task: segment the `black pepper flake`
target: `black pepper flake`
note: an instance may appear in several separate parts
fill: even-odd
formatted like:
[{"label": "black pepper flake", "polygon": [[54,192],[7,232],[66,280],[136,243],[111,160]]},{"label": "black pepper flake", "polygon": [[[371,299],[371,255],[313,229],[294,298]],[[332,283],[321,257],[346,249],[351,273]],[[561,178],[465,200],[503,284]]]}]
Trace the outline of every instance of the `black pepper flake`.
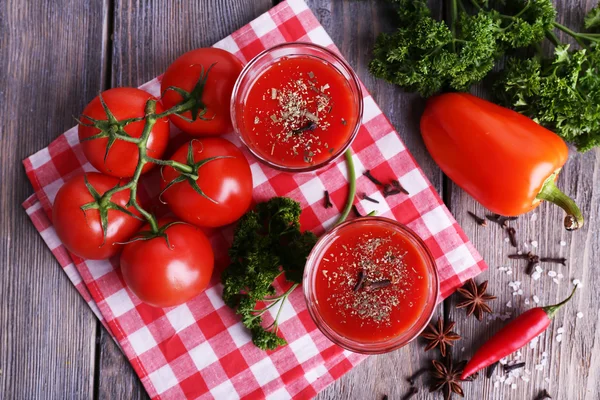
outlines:
[{"label": "black pepper flake", "polygon": [[504,365],[503,368],[505,372],[510,372],[510,371],[522,368],[525,366],[525,362],[520,362],[522,363],[517,363],[510,365]]},{"label": "black pepper flake", "polygon": [[293,130],[292,129],[292,134],[294,134],[296,135],[306,131],[312,131],[316,129],[317,129],[318,125],[313,121],[309,121],[309,122],[300,128]]},{"label": "black pepper flake", "polygon": [[326,189],[324,192],[324,206],[326,209],[329,208],[333,207],[333,205],[330,199],[330,195],[328,191]]},{"label": "black pepper flake", "polygon": [[369,201],[373,203],[379,204],[379,201],[374,199],[370,197],[365,193],[364,192],[361,195],[361,199]]}]

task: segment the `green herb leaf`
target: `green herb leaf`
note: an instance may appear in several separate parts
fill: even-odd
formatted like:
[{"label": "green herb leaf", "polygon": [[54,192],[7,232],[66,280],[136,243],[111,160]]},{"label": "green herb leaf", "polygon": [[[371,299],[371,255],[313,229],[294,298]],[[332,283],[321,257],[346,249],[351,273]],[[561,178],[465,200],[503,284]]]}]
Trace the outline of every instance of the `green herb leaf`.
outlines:
[{"label": "green herb leaf", "polygon": [[[277,335],[278,323],[277,317],[270,326],[263,327],[262,315],[271,308],[280,310],[289,295],[301,281],[306,259],[317,239],[311,232],[301,232],[299,220],[301,212],[300,204],[289,198],[277,197],[257,205],[256,210],[247,212],[240,220],[235,230],[233,242],[229,251],[231,262],[222,274],[223,298],[226,304],[236,310],[237,314],[241,315],[243,324],[251,331],[254,344],[263,349],[274,349],[287,343]],[[295,282],[288,291],[277,297],[272,282],[283,272],[288,281]],[[261,309],[257,305],[257,301],[265,304]]]}]

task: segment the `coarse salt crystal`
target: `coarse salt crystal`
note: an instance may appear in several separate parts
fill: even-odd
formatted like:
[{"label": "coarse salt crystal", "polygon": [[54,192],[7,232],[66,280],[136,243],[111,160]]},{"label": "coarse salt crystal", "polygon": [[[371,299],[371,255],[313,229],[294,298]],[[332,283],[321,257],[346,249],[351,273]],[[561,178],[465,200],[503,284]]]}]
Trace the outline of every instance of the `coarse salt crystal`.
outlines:
[{"label": "coarse salt crystal", "polygon": [[499,360],[500,364],[502,365],[506,365],[508,361],[507,362],[506,358],[503,358]]},{"label": "coarse salt crystal", "polygon": [[511,389],[517,389],[517,385],[514,383],[512,384],[511,385]]},{"label": "coarse salt crystal", "polygon": [[538,243],[535,239],[534,241],[531,241],[531,245],[533,248],[537,248],[538,247]]},{"label": "coarse salt crystal", "polygon": [[498,382],[497,380],[494,384],[494,388],[498,388],[500,384],[499,380]]},{"label": "coarse salt crystal", "polygon": [[532,279],[535,280],[539,280],[541,276],[541,272],[537,271],[535,271],[532,275]]},{"label": "coarse salt crystal", "polygon": [[555,277],[557,276],[557,272],[556,272],[552,270],[547,273],[549,277]]},{"label": "coarse salt crystal", "polygon": [[525,241],[524,243],[523,241],[524,248],[527,248],[525,249],[529,248],[529,244]]},{"label": "coarse salt crystal", "polygon": [[560,327],[557,329],[557,333],[560,334],[564,333],[565,330],[564,327],[560,326],[562,327]]},{"label": "coarse salt crystal", "polygon": [[543,370],[543,365],[539,364],[538,364],[536,365],[535,366],[535,370],[539,371]]},{"label": "coarse salt crystal", "polygon": [[561,342],[562,340],[562,334],[560,334],[556,336],[556,340],[557,342]]},{"label": "coarse salt crystal", "polygon": [[529,382],[530,380],[530,378],[526,376],[521,376],[521,379],[525,382]]},{"label": "coarse salt crystal", "polygon": [[506,303],[506,307],[511,308],[512,308],[512,301],[509,301]]},{"label": "coarse salt crystal", "polygon": [[545,350],[542,354],[542,358],[547,358],[548,354]]},{"label": "coarse salt crystal", "polygon": [[581,319],[581,317],[582,319],[584,315],[583,312],[578,312],[577,314],[577,318]]},{"label": "coarse salt crystal", "polygon": [[508,237],[504,239],[504,240],[507,244],[510,240]]},{"label": "coarse salt crystal", "polygon": [[581,288],[583,286],[582,282],[578,279],[574,279],[572,282],[573,284],[579,288]]},{"label": "coarse salt crystal", "polygon": [[517,291],[518,295],[522,295],[523,294],[523,290],[521,289],[520,289]]},{"label": "coarse salt crystal", "polygon": [[545,382],[550,383],[550,378],[549,377],[545,377],[544,380]]},{"label": "coarse salt crystal", "polygon": [[562,247],[566,246],[566,242],[563,240],[562,240],[559,242],[560,246],[564,246]]},{"label": "coarse salt crystal", "polygon": [[543,273],[543,269],[538,265],[536,265],[535,270],[541,273],[542,271]]},{"label": "coarse salt crystal", "polygon": [[506,267],[500,266],[502,267],[498,267],[498,270],[503,272],[504,271],[508,270],[507,269]]},{"label": "coarse salt crystal", "polygon": [[559,280],[564,278],[564,275],[562,273],[558,273],[557,277]]},{"label": "coarse salt crystal", "polygon": [[523,252],[519,250],[518,252],[517,250],[517,254],[519,255],[522,255],[523,253]]},{"label": "coarse salt crystal", "polygon": [[507,275],[512,275],[512,270],[509,270],[507,271],[506,272]]},{"label": "coarse salt crystal", "polygon": [[531,216],[530,220],[533,222],[537,221],[538,217],[538,214],[537,213],[533,213]]},{"label": "coarse salt crystal", "polygon": [[530,303],[530,302],[529,298],[525,298],[524,303],[525,305],[529,305]]},{"label": "coarse salt crystal", "polygon": [[560,282],[557,278],[553,278],[553,282],[556,284],[559,284]]},{"label": "coarse salt crystal", "polygon": [[537,304],[538,304],[540,300],[538,296],[534,295],[533,297],[533,301]]},{"label": "coarse salt crystal", "polygon": [[522,353],[521,351],[517,351],[516,355],[514,356],[518,359],[522,357]]}]

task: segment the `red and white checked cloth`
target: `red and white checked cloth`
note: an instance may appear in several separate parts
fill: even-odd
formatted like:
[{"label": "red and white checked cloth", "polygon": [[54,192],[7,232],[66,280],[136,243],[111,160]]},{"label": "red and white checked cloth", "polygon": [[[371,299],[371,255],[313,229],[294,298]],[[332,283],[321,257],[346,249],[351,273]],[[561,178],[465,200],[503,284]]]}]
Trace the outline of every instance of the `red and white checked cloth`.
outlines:
[{"label": "red and white checked cloth", "polygon": [[[364,356],[345,351],[328,341],[315,326],[306,309],[302,291],[293,291],[281,315],[280,332],[290,344],[273,352],[264,352],[255,347],[239,319],[222,301],[219,273],[215,273],[209,288],[201,295],[181,306],[165,309],[153,308],[141,302],[125,287],[118,265],[118,258],[100,261],[83,260],[67,252],[56,235],[51,222],[51,206],[58,189],[71,177],[93,169],[84,156],[79,143],[76,128],[71,128],[46,147],[23,161],[35,192],[23,205],[35,226],[77,289],[123,350],[152,398],[162,399],[203,398],[229,399],[240,398],[266,398],[271,399],[310,398],[363,360]],[[376,209],[379,215],[395,219],[409,226],[425,241],[436,260],[441,282],[441,299],[449,295],[463,282],[488,268],[449,212],[367,90],[363,88],[365,94],[363,123],[352,147],[358,178],[358,190],[378,200],[379,204],[359,202],[368,211]],[[315,173],[289,174],[278,172],[259,163],[244,150],[253,172],[255,201],[261,201],[276,196],[289,196],[301,202],[303,210],[301,222],[303,228],[319,234],[332,225],[345,201],[347,190],[346,166],[342,158],[331,166]],[[232,52],[245,63],[266,48],[287,41],[310,41],[337,51],[329,36],[302,0],[287,0],[214,45]],[[383,198],[379,192],[361,173],[368,168],[378,176],[392,178],[397,177],[411,195]],[[225,265],[233,227],[208,232],[215,251],[217,265]],[[154,95],[159,95],[160,77],[140,87]],[[148,195],[156,197],[157,184],[146,178],[144,187]],[[325,188],[329,191],[335,207],[326,209],[322,206]],[[227,138],[242,146],[232,134]],[[175,132],[177,142],[185,137]]]}]

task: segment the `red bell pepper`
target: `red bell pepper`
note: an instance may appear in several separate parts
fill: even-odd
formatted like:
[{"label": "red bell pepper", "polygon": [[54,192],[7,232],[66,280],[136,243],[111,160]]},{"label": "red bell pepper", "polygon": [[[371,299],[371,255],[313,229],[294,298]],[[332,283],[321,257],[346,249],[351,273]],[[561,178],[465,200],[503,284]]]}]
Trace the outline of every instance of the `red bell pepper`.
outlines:
[{"label": "red bell pepper", "polygon": [[556,204],[566,211],[565,226],[568,230],[575,230],[583,225],[583,217],[575,202],[557,188],[554,182],[568,157],[568,148],[560,137],[521,114],[466,93],[447,93],[429,99],[421,119],[421,131],[425,144],[434,160],[448,177],[490,211],[505,216],[516,216],[534,210],[543,199]]}]

